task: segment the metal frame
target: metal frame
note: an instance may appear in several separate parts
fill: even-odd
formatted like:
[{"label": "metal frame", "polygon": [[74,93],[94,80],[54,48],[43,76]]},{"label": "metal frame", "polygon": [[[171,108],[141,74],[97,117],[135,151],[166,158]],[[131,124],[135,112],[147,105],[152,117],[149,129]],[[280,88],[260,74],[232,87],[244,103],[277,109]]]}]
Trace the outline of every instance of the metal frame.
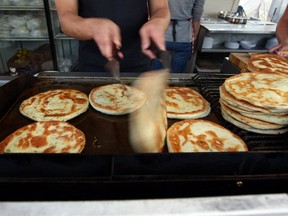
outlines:
[{"label": "metal frame", "polygon": [[56,49],[55,44],[54,37],[54,33],[53,29],[51,16],[50,11],[50,7],[49,0],[43,0],[44,4],[44,8],[46,19],[48,31],[50,45],[52,57],[53,65],[55,71],[58,71],[58,65]]}]

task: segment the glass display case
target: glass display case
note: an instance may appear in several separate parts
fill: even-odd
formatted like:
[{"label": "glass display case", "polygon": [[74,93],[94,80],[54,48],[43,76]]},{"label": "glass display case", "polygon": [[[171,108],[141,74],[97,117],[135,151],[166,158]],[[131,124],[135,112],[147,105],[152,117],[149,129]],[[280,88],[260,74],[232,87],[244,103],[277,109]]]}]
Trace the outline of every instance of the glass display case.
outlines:
[{"label": "glass display case", "polygon": [[9,73],[13,70],[17,72],[21,71],[33,74],[41,70],[49,70],[53,69],[53,64],[46,17],[44,4],[43,0],[0,0],[0,23],[1,27],[0,32],[0,73],[5,74]]},{"label": "glass display case", "polygon": [[78,53],[78,40],[75,39],[64,34],[61,29],[57,12],[55,7],[54,0],[49,0],[49,14],[51,22],[51,36],[53,39],[53,41],[55,49],[55,57],[54,61],[56,62],[55,70],[62,72],[77,71]]}]

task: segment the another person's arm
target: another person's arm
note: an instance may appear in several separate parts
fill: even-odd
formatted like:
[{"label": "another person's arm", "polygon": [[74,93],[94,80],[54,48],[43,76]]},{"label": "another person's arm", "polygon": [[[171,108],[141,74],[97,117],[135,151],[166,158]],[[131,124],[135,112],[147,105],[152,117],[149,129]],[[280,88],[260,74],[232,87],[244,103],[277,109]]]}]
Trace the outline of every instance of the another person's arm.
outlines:
[{"label": "another person's arm", "polygon": [[[55,3],[59,18],[62,30],[66,35],[73,37],[80,40],[94,40],[97,44],[103,56],[110,60],[113,58],[113,49],[115,45],[119,49],[121,46],[121,36],[119,27],[115,23],[108,19],[98,18],[83,18],[78,15],[78,0],[55,0]],[[118,53],[121,58],[123,53]]]},{"label": "another person's arm", "polygon": [[193,30],[193,41],[196,39],[199,32],[200,26],[201,25],[200,21],[201,20],[197,21],[192,20]]},{"label": "another person's arm", "polygon": [[149,6],[150,18],[148,22],[144,24],[140,30],[140,34],[142,46],[142,49],[143,53],[150,57],[152,59],[156,57],[150,48],[153,42],[159,49],[165,50],[165,32],[169,24],[170,20],[170,14],[169,10],[168,1],[166,0],[149,0]]},{"label": "another person's arm", "polygon": [[279,43],[280,44],[270,49],[269,52],[276,52],[281,55],[286,56],[288,56],[288,53],[285,54],[284,51],[288,52],[288,6],[287,6],[285,11],[281,17],[277,24],[276,31],[276,35]]},{"label": "another person's arm", "polygon": [[198,34],[200,27],[200,23],[202,15],[203,15],[204,9],[205,0],[196,0],[193,7],[192,12],[192,16],[193,32],[193,41],[195,40]]}]

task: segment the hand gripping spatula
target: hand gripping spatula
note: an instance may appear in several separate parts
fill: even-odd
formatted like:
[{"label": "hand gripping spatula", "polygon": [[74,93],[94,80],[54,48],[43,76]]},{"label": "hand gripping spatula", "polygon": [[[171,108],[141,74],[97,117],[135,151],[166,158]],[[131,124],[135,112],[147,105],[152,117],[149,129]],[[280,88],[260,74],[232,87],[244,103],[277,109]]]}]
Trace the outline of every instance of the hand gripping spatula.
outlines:
[{"label": "hand gripping spatula", "polygon": [[150,47],[150,48],[155,55],[156,55],[157,59],[161,61],[164,69],[168,69],[170,72],[171,68],[171,57],[172,59],[170,52],[168,51],[159,49],[153,42],[151,46]]}]

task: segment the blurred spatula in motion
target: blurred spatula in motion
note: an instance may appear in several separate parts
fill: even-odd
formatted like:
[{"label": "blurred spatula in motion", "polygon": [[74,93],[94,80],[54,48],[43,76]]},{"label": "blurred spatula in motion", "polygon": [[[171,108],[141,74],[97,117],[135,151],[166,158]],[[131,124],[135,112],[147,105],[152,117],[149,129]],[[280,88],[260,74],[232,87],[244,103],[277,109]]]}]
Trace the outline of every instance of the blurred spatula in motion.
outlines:
[{"label": "blurred spatula in motion", "polygon": [[167,86],[167,82],[169,75],[169,69],[163,69],[159,70],[150,71],[142,73],[134,82],[133,86],[146,94],[147,98],[145,102],[140,108],[133,112],[129,114],[129,138],[131,146],[135,152],[146,153],[151,153],[162,152],[163,148],[165,144],[165,140],[167,127],[167,117],[165,99],[165,90]]}]

